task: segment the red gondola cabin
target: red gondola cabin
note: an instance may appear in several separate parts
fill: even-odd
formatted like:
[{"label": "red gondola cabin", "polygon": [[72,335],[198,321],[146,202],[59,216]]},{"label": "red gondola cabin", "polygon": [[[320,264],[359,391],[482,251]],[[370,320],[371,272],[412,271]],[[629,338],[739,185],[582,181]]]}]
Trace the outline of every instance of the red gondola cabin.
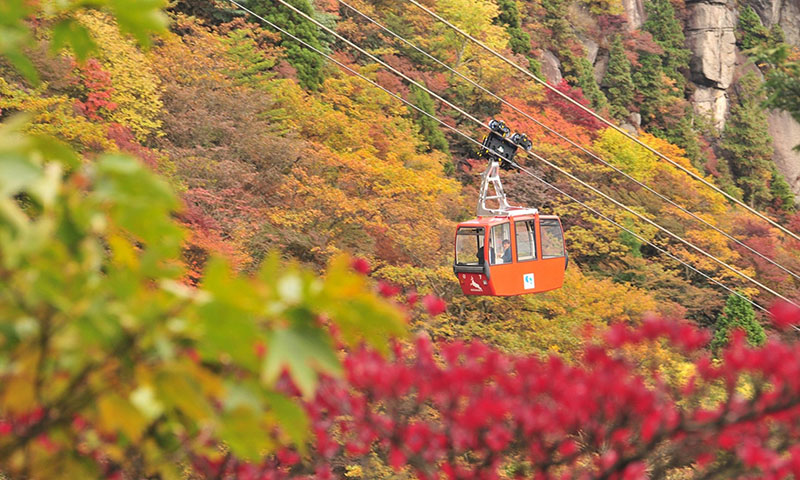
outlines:
[{"label": "red gondola cabin", "polygon": [[[508,296],[544,292],[562,287],[567,261],[561,223],[557,216],[541,215],[532,209],[516,209],[512,207],[506,216],[481,217],[459,224],[456,233],[454,271],[465,295],[477,295]],[[508,246],[508,251],[504,247],[505,242]]]},{"label": "red gondola cabin", "polygon": [[513,159],[518,146],[530,151],[531,141],[523,134],[516,133],[509,136],[510,130],[503,122],[492,120],[489,124],[490,132],[484,140],[479,155],[489,159],[488,169],[483,173],[477,209],[478,218],[459,224],[456,230],[454,271],[465,295],[509,296],[548,291],[562,287],[568,260],[564,240],[562,226],[558,217],[551,215],[540,215],[537,209],[509,206],[499,174],[500,169],[515,169]]}]

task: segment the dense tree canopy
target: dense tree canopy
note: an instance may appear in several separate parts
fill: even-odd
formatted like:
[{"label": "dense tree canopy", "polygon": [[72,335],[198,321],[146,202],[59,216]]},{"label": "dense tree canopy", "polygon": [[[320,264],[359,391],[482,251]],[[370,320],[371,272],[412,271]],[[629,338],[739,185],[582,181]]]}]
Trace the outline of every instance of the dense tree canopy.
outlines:
[{"label": "dense tree canopy", "polygon": [[[570,261],[563,288],[532,297],[494,298],[463,297],[452,271],[453,226],[472,215],[482,165],[472,144],[364,80],[340,70],[226,3],[185,0],[174,3],[113,1],[39,3],[13,0],[0,5],[0,422],[0,478],[423,478],[528,477],[541,474],[627,478],[747,475],[780,478],[799,473],[796,338],[788,326],[800,323],[800,313],[789,303],[777,304],[767,316],[661,252],[670,253],[763,306],[773,299],[713,261],[520,153],[518,160],[544,179],[629,229],[631,235],[522,172],[502,172],[511,201],[562,217]],[[711,137],[686,100],[687,61],[678,2],[647,1],[648,19],[639,31],[628,32],[620,2],[547,0],[540,2],[437,0],[423,3],[515,61],[534,66],[545,50],[560,60],[564,80],[555,88],[578,102],[625,121],[643,116],[638,138],[697,175],[720,182],[730,164],[730,189],[798,230],[790,188],[771,163],[758,78],[742,76],[722,139]],[[351,3],[530,115],[522,115],[365,21],[339,2],[296,0],[291,3],[481,120],[498,117],[533,140],[533,151],[788,297],[800,302],[800,285],[795,278],[613,170],[623,171],[795,272],[800,271],[800,244],[729,205],[723,198],[555,93],[544,89],[405,1]],[[432,94],[393,75],[273,2],[250,0],[247,5],[360,73],[478,140],[486,132],[433,99]],[[766,103],[794,112],[795,55],[773,28],[763,49]],[[593,43],[610,57],[607,71],[597,70],[587,56]],[[536,123],[543,123],[603,158],[604,165]]]}]

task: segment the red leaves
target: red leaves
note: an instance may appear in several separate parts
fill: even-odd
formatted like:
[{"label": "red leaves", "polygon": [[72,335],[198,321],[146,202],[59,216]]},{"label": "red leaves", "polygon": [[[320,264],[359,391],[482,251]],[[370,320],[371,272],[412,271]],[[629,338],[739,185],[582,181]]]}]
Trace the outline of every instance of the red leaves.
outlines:
[{"label": "red leaves", "polygon": [[111,101],[111,96],[114,90],[111,86],[111,76],[96,59],[89,59],[81,68],[81,80],[86,90],[86,97],[84,101],[76,100],[75,104],[78,110],[92,120],[99,121],[103,120],[100,113],[113,111],[117,108],[117,104]]},{"label": "red leaves", "polygon": [[625,480],[643,480],[649,478],[647,474],[647,465],[643,462],[635,462],[626,467],[623,472],[622,479]]},{"label": "red leaves", "polygon": [[606,343],[613,348],[618,348],[626,344],[635,344],[660,338],[668,338],[673,345],[680,347],[687,352],[695,351],[705,346],[710,338],[710,334],[706,331],[689,324],[684,321],[652,317],[644,320],[638,329],[634,329],[622,324],[616,324],[611,326],[605,336]]},{"label": "red leaves", "polygon": [[786,329],[791,327],[791,326],[800,324],[800,308],[785,301],[778,301],[773,304],[769,311],[772,322],[778,329]]},{"label": "red leaves", "polygon": [[388,459],[390,465],[395,471],[399,471],[405,466],[406,458],[402,451],[398,448],[393,446],[390,450]]},{"label": "red leaves", "polygon": [[[800,447],[789,456],[773,450],[773,432],[784,431],[789,442],[800,442],[800,357],[796,356],[797,345],[772,340],[762,348],[751,348],[736,333],[729,347],[722,351],[723,362],[712,361],[709,356],[695,354],[708,337],[706,333],[683,322],[652,318],[636,329],[619,324],[610,328],[604,338],[611,347],[596,344],[586,345],[580,363],[569,364],[559,357],[512,356],[475,341],[435,344],[423,333],[412,346],[396,343],[389,358],[365,347],[349,353],[344,360],[345,380],[323,379],[315,399],[305,404],[316,440],[307,465],[286,448],[267,461],[265,472],[293,472],[325,478],[329,474],[341,477],[337,465],[358,463],[376,454],[396,471],[407,469],[419,478],[436,478],[434,472],[453,479],[496,478],[507,460],[525,463],[531,469],[520,478],[560,476],[583,478],[602,477],[633,480],[648,478],[648,461],[663,453],[664,442],[670,442],[670,449],[700,472],[711,465],[720,449],[738,458],[745,471],[763,473],[763,477],[782,478],[800,470]],[[693,354],[695,374],[683,388],[675,388],[658,379],[641,376],[637,365],[630,364],[616,348],[664,338]],[[752,399],[744,399],[733,387],[743,380],[762,379],[771,387]],[[731,398],[712,405],[702,391],[710,384],[729,386]],[[445,307],[438,298],[428,294],[422,303],[440,313]],[[777,313],[795,320],[794,313]]]},{"label": "red leaves", "polygon": [[412,291],[406,294],[406,302],[407,302],[409,306],[413,306],[417,303],[418,299],[418,295],[416,291]]},{"label": "red leaves", "polygon": [[[558,109],[566,119],[575,124],[585,127],[590,130],[597,130],[603,127],[603,124],[578,106],[553,91],[548,90],[546,96],[548,103]],[[564,79],[554,88],[583,106],[591,108],[589,100],[585,98],[581,89],[571,87]]]},{"label": "red leaves", "polygon": [[201,360],[200,354],[199,353],[196,349],[192,348],[188,348],[184,350],[184,354],[193,362],[198,364]]},{"label": "red leaves", "polygon": [[422,298],[422,303],[425,307],[427,311],[431,316],[435,316],[445,312],[446,310],[446,303],[440,298],[434,295],[430,294]]},{"label": "red leaves", "polygon": [[493,452],[502,452],[506,448],[513,438],[513,437],[510,431],[500,423],[496,423],[491,426],[486,434],[484,439],[489,450]]},{"label": "red leaves", "polygon": [[410,424],[402,435],[403,443],[411,452],[415,454],[420,452],[428,443],[428,438],[430,437],[431,433],[430,427],[424,423],[416,422],[411,424]]},{"label": "red leaves", "polygon": [[259,340],[254,343],[254,351],[256,355],[259,359],[263,359],[266,354],[266,347],[265,343],[261,340]]},{"label": "red leaves", "polygon": [[387,298],[391,298],[397,295],[401,292],[401,289],[397,286],[382,280],[378,282],[378,293],[382,296]]},{"label": "red leaves", "polygon": [[73,417],[73,420],[71,424],[73,430],[77,432],[81,432],[81,431],[85,430],[88,424],[84,418],[78,415],[77,415]]},{"label": "red leaves", "polygon": [[645,418],[641,426],[641,439],[645,442],[650,442],[653,438],[656,432],[660,425],[660,417],[656,414],[651,414]]},{"label": "red leaves", "polygon": [[280,463],[291,466],[296,464],[301,460],[300,455],[296,452],[290,449],[286,448],[280,448],[276,454],[277,459]]},{"label": "red leaves", "polygon": [[613,450],[609,450],[599,457],[599,462],[603,470],[610,470],[613,466],[619,459],[619,455],[617,451]]},{"label": "red leaves", "polygon": [[365,259],[361,257],[356,257],[351,261],[351,266],[355,271],[364,275],[368,275],[371,269],[369,262]]}]

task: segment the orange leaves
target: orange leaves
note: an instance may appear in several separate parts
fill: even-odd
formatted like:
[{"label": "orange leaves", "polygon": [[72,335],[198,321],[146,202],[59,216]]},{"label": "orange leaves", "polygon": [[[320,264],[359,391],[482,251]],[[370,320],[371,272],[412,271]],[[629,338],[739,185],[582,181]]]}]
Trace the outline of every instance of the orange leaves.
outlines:
[{"label": "orange leaves", "polygon": [[421,261],[438,264],[443,247],[441,233],[449,228],[448,209],[451,204],[462,204],[458,183],[444,177],[443,167],[446,157],[438,152],[422,154],[425,149],[412,121],[403,115],[407,110],[396,100],[356,78],[343,75],[327,79],[318,95],[312,96],[301,91],[296,85],[283,82],[272,91],[277,97],[277,106],[287,112],[287,122],[295,125],[305,138],[313,142],[278,190],[282,203],[270,210],[271,221],[315,235],[324,235],[328,240],[325,247],[317,246],[317,253],[327,254],[342,248],[380,257],[389,262]]}]

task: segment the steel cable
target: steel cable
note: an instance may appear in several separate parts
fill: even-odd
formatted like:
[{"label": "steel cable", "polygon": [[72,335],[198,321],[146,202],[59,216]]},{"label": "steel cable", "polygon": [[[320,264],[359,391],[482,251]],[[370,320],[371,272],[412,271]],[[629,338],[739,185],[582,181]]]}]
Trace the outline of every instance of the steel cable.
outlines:
[{"label": "steel cable", "polygon": [[650,187],[581,145],[550,127],[480,84],[464,75],[405,38],[343,0],[338,0],[338,2],[426,57],[447,70],[525,117],[556,137],[568,143],[582,152],[630,180],[652,194],[717,232],[764,260],[800,281],[800,275],[758,251],[692,212],[659,192]]},{"label": "steel cable", "polygon": [[755,209],[729,194],[715,185],[661,153],[587,107],[578,102],[529,71],[525,69],[479,40],[421,4],[416,0],[408,0],[408,1],[434,18],[440,21],[466,38],[531,78],[600,121],[674,166],[678,168],[743,208],[797,240],[800,241],[800,236],[784,227]]},{"label": "steel cable", "polygon": [[[544,158],[534,153],[522,151],[526,154],[556,170],[600,196],[679,241],[698,252],[706,256],[725,268],[773,295],[796,306],[800,306],[793,301],[715,256],[632,209]],[[278,2],[342,41],[359,52],[386,68],[393,73],[426,92],[463,116],[490,131],[490,127],[472,115],[442,97],[423,85],[404,74],[382,60],[368,52],[329,27],[293,6],[284,0],[276,0]]]},{"label": "steel cable", "polygon": [[[483,145],[462,131],[452,126],[435,116],[425,111],[391,91],[339,61],[332,56],[316,48],[295,36],[279,26],[262,17],[234,0],[227,0],[231,3],[250,15],[258,19],[270,27],[336,64],[344,70],[358,77],[420,113],[427,116],[458,135],[479,146]],[[730,293],[743,299],[762,311],[767,311],[763,306],[729,287],[664,249],[658,246],[581,201],[524,168],[516,164],[524,172],[550,188],[563,195],[612,224],[634,236],[641,241],[647,244],[705,278],[711,282],[721,287]],[[800,331],[797,326],[793,326],[796,330]]]}]

